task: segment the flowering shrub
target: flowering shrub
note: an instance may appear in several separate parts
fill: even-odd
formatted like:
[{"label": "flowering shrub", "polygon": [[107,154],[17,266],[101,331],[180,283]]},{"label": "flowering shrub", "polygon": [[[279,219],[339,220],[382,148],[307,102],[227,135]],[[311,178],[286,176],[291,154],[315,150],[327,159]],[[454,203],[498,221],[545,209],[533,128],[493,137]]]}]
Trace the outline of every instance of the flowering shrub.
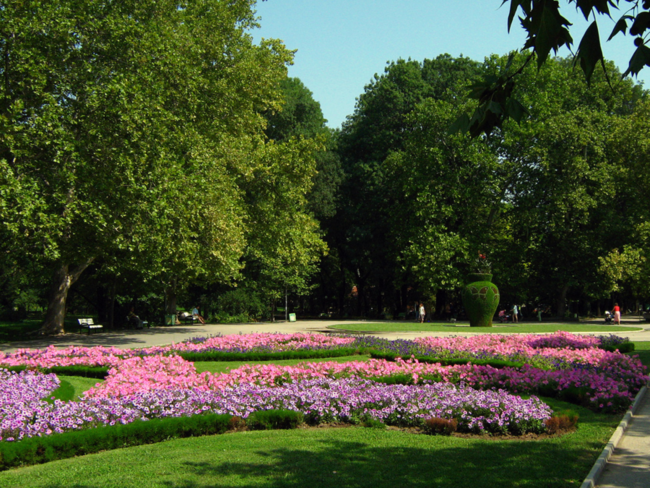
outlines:
[{"label": "flowering shrub", "polygon": [[20,349],[13,353],[7,354],[0,352],[0,367],[25,365],[31,367],[48,368],[59,366],[83,365],[88,366],[117,366],[124,359],[135,357],[153,356],[185,352],[209,352],[213,351],[238,353],[249,352],[278,352],[302,350],[313,350],[334,349],[351,345],[355,342],[354,338],[305,333],[285,334],[262,333],[258,334],[234,335],[204,338],[196,338],[186,342],[164,346],[157,346],[132,350],[98,346],[92,348],[72,346],[60,349],[50,346],[44,350],[32,349]]},{"label": "flowering shrub", "polygon": [[[43,399],[52,393],[61,384],[55,374],[42,374],[31,371],[24,371],[17,373],[0,370],[0,440],[14,440],[20,438],[24,435],[23,427],[32,420],[35,411],[38,411],[39,405],[45,403]],[[52,433],[52,429],[46,428],[42,433],[47,434]]]},{"label": "flowering shrub", "polygon": [[[232,414],[244,418],[256,410],[285,409],[302,412],[310,422],[343,421],[347,422],[378,421],[399,425],[421,425],[425,418],[455,419],[461,431],[507,433],[541,432],[549,409],[535,397],[529,402],[510,394],[537,394],[555,396],[603,412],[619,412],[629,406],[635,393],[648,381],[645,368],[637,358],[597,348],[605,339],[557,333],[545,336],[485,336],[419,339],[415,341],[389,341],[365,338],[354,341],[355,347],[389,348],[406,357],[411,351],[426,352],[432,356],[517,358],[528,364],[520,368],[467,364],[445,366],[409,360],[301,363],[295,366],[280,366],[273,364],[250,364],[221,374],[197,373],[194,365],[173,353],[201,347],[248,351],[263,347],[272,350],[338,347],[351,344],[352,338],[302,334],[261,334],[200,339],[166,347],[126,351],[115,348],[50,347],[42,351],[22,349],[10,355],[0,354],[1,364],[46,367],[77,365],[111,366],[106,380],[87,391],[82,400],[69,402],[45,400],[60,384],[55,375],[25,371],[18,374],[0,370],[0,440],[10,440],[71,430],[164,417],[190,416],[207,412]],[[387,385],[369,380],[382,378]],[[605,338],[611,343],[619,339]]]},{"label": "flowering shrub", "polygon": [[[365,417],[397,425],[421,425],[423,419],[432,416],[457,419],[459,430],[470,432],[519,433],[544,431],[544,421],[550,417],[550,408],[535,397],[525,400],[502,391],[478,391],[463,385],[458,386],[439,383],[419,385],[384,385],[362,379],[343,379],[333,380],[320,379],[303,381],[277,386],[243,384],[220,391],[203,391],[196,389],[151,390],[122,398],[89,398],[70,402],[35,400],[21,403],[21,409],[11,408],[4,413],[0,439],[12,440],[58,432],[157,418],[188,416],[206,413],[225,413],[244,418],[259,410],[283,409],[301,412],[312,423],[339,421],[356,423]],[[41,393],[47,394],[44,387]]]}]

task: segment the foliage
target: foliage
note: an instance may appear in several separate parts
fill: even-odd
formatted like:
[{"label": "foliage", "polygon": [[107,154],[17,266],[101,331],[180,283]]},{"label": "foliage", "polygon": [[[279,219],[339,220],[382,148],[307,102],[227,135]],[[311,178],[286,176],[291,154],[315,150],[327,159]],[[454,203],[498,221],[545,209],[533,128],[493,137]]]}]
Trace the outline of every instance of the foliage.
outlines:
[{"label": "foliage", "polygon": [[297,411],[278,409],[258,411],[250,415],[246,420],[247,427],[253,430],[290,429],[295,429],[304,421],[304,417],[302,413]]},{"label": "foliage", "polygon": [[[61,333],[68,288],[95,259],[115,274],[121,269],[138,269],[145,280],[160,279],[174,289],[190,281],[226,282],[238,276],[246,246],[257,248],[261,260],[270,249],[260,249],[254,236],[265,232],[261,216],[271,216],[287,233],[300,233],[308,248],[321,249],[315,226],[301,211],[313,172],[313,145],[306,142],[264,144],[262,111],[280,108],[279,84],[293,55],[277,40],[266,40],[255,46],[247,31],[256,26],[252,0],[212,0],[187,2],[181,9],[175,1],[126,2],[118,9],[97,0],[80,6],[69,0],[60,0],[32,6],[19,4],[3,9],[2,58],[7,60],[1,92],[2,138],[0,146],[0,190],[3,227],[19,244],[18,248],[48,268],[55,280],[44,332]],[[301,248],[282,241],[274,252],[293,250],[294,260],[305,265]],[[289,187],[287,192],[276,184],[281,180]],[[256,202],[245,197],[256,193]],[[313,252],[306,262],[315,262]]]},{"label": "foliage", "polygon": [[330,358],[351,356],[359,351],[354,348],[336,348],[338,349],[284,351],[280,352],[221,352],[217,351],[197,352],[182,352],[178,355],[188,361],[266,361],[296,359]]},{"label": "foliage", "polygon": [[40,437],[27,438],[17,442],[0,442],[0,470],[5,470],[13,467],[37,464],[124,447],[155,443],[177,438],[219,434],[226,432],[230,428],[232,416],[224,415],[207,414],[190,417],[156,419],[131,423],[123,425],[119,424],[99,428]]},{"label": "foliage", "polygon": [[241,288],[237,288],[221,295],[216,302],[217,311],[219,315],[217,321],[222,322],[224,318],[228,316],[244,318],[243,322],[251,320],[260,320],[270,316],[269,306],[263,302],[259,294],[251,289]]},{"label": "foliage", "polygon": [[[517,69],[513,68],[512,55],[504,70],[495,75],[491,74],[471,87],[470,96],[478,100],[478,105],[471,118],[464,113],[452,126],[452,130],[468,131],[474,138],[483,133],[489,135],[494,129],[502,127],[509,118],[519,123],[528,110],[513,94],[523,70],[530,61],[536,57],[538,70],[548,61],[551,50],[556,53],[563,45],[571,49],[573,40],[569,30],[570,22],[560,14],[560,1],[534,0],[510,0],[508,31],[520,9],[523,14],[519,19],[528,36],[522,49],[530,50],[524,63]],[[584,34],[575,55],[573,65],[579,63],[587,83],[591,81],[596,65],[600,64],[606,77],[614,77],[614,73],[609,74],[602,50],[596,14],[611,16],[610,7],[617,11],[622,3],[630,8],[619,18],[608,40],[621,33],[635,37],[634,43],[637,48],[631,58],[628,69],[621,76],[636,75],[645,66],[650,66],[650,49],[645,31],[650,28],[650,4],[636,0],[606,0],[567,0],[568,5],[574,3],[588,21],[593,14],[594,19]],[[502,5],[509,1],[503,0]]]},{"label": "foliage", "polygon": [[458,423],[456,419],[448,419],[432,417],[425,420],[422,427],[423,431],[427,434],[432,435],[442,434],[443,435],[449,435],[456,431],[458,427]]}]

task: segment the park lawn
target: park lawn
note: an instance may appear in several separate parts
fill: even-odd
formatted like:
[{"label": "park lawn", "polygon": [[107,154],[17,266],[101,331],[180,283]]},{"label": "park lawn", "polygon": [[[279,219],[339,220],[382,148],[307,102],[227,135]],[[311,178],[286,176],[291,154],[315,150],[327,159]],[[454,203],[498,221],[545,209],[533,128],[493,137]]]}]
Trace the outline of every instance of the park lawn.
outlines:
[{"label": "park lawn", "polygon": [[532,440],[493,440],[489,437],[466,438],[422,435],[399,431],[358,427],[342,428],[314,428],[285,431],[254,431],[176,440],[156,444],[104,452],[0,473],[0,486],[9,487],[192,487],[330,487],[334,486],[388,488],[398,486],[491,488],[496,486],[538,488],[563,488],[567,486],[579,486],[620,420],[620,416],[602,415],[558,400],[544,398],[556,410],[571,409],[580,415],[579,430],[565,436]]},{"label": "park lawn", "polygon": [[534,323],[524,323],[520,325],[495,325],[491,327],[480,327],[470,328],[468,324],[438,323],[392,322],[385,322],[381,323],[358,323],[334,325],[327,327],[332,330],[355,332],[434,332],[495,334],[512,333],[552,333],[557,331],[576,332],[593,332],[616,333],[643,330],[639,327],[631,327],[588,324]]}]

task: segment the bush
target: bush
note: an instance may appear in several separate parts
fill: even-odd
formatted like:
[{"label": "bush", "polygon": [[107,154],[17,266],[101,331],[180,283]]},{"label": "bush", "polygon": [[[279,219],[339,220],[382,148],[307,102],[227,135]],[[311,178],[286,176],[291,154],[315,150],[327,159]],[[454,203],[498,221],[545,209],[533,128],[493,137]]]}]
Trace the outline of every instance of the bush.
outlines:
[{"label": "bush", "polygon": [[20,372],[28,369],[40,371],[44,373],[53,373],[58,375],[77,376],[91,378],[105,379],[108,374],[109,367],[96,367],[75,365],[71,366],[55,366],[51,368],[35,368],[22,365],[20,366],[14,366],[3,368],[9,371]]},{"label": "bush", "polygon": [[230,315],[226,313],[216,313],[210,318],[210,322],[223,323],[221,324],[244,323],[253,322],[254,320],[246,313],[234,315]]},{"label": "bush", "polygon": [[548,434],[554,434],[558,432],[574,430],[576,427],[579,417],[575,412],[571,411],[556,413],[550,418],[544,421]]},{"label": "bush", "polygon": [[247,427],[252,430],[290,429],[294,429],[304,422],[303,414],[300,412],[288,410],[278,410],[268,410],[255,412],[249,416],[246,422]]},{"label": "bush", "polygon": [[239,288],[227,292],[220,296],[216,301],[217,315],[222,319],[222,323],[233,323],[231,322],[226,322],[226,317],[239,318],[246,316],[246,320],[237,320],[247,322],[251,320],[259,320],[270,317],[270,308],[255,291],[244,288]]},{"label": "bush", "polygon": [[[518,368],[522,367],[525,363],[498,359],[453,358],[438,358],[430,356],[424,356],[414,355],[413,357],[422,363],[439,363],[444,366],[468,364],[493,366],[495,368],[503,368],[507,367]],[[401,355],[392,352],[382,351],[370,350],[371,357],[375,359],[384,359],[388,361],[395,361],[397,357],[401,357]]]},{"label": "bush", "polygon": [[449,435],[457,430],[458,422],[456,419],[446,419],[433,417],[425,420],[422,427],[424,432],[429,435]]},{"label": "bush", "polygon": [[12,467],[32,465],[113,449],[160,442],[173,438],[220,434],[239,425],[241,421],[233,421],[233,417],[229,415],[208,414],[189,417],[154,419],[146,421],[137,421],[129,424],[108,426],[24,439],[16,442],[0,442],[0,470],[5,470]]},{"label": "bush", "polygon": [[194,362],[199,361],[262,361],[277,360],[300,359],[329,358],[349,356],[359,353],[355,348],[339,348],[337,349],[331,349],[309,350],[311,349],[272,352],[257,352],[253,351],[240,353],[236,352],[210,351],[200,352],[190,352],[184,351],[176,353],[185,360]]}]

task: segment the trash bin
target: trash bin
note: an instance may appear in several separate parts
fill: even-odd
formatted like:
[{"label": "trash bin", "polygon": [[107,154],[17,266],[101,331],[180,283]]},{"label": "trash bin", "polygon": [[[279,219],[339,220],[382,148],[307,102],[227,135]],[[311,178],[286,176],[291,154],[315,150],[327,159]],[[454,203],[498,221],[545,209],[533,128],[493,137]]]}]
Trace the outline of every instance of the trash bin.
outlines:
[{"label": "trash bin", "polygon": [[296,320],[296,314],[294,313],[289,313],[288,318],[289,316],[289,321],[291,322],[295,322]]},{"label": "trash bin", "polygon": [[177,315],[174,314],[166,316],[166,325],[170,325],[171,326],[175,325],[176,320],[176,316]]}]

